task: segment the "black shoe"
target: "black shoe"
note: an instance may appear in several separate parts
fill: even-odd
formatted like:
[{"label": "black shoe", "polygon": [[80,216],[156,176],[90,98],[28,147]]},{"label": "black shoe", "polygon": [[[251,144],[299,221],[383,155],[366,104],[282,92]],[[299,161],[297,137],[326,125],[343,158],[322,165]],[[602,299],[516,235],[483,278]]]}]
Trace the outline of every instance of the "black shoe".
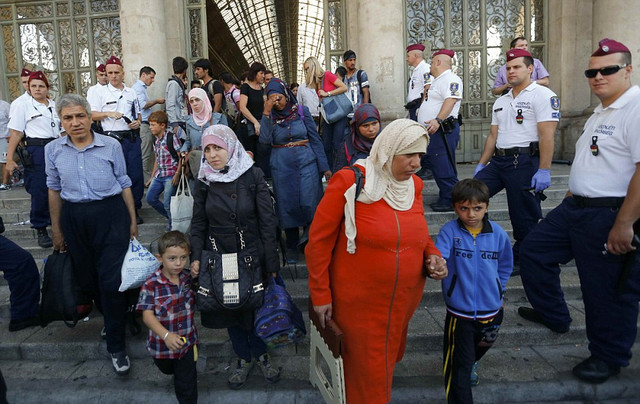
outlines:
[{"label": "black shoe", "polygon": [[144,222],[144,220],[140,217],[138,213],[136,211],[136,221],[137,225],[143,224]]},{"label": "black shoe", "polygon": [[130,370],[130,362],[129,358],[125,352],[121,350],[121,352],[111,354],[112,366],[117,375],[122,376],[127,375]]},{"label": "black shoe", "polygon": [[38,245],[42,248],[49,248],[53,246],[53,244],[52,240],[48,234],[46,227],[37,229],[38,241]]},{"label": "black shoe", "polygon": [[611,365],[592,355],[588,358],[574,367],[572,372],[577,378],[590,383],[603,383],[611,376],[619,374],[620,370],[620,366]]},{"label": "black shoe", "polygon": [[543,319],[541,315],[532,308],[526,307],[518,307],[518,314],[523,318],[529,321],[535,322],[543,325],[551,330],[556,333],[562,334],[568,332],[569,328],[569,325],[553,324]]},{"label": "black shoe", "polygon": [[16,320],[11,320],[9,326],[9,331],[12,332],[18,331],[29,327],[40,326],[41,324],[39,317],[31,317],[26,319]]},{"label": "black shoe", "polygon": [[435,212],[448,212],[453,211],[453,209],[451,205],[448,205],[437,203],[438,202],[430,204],[431,209]]}]

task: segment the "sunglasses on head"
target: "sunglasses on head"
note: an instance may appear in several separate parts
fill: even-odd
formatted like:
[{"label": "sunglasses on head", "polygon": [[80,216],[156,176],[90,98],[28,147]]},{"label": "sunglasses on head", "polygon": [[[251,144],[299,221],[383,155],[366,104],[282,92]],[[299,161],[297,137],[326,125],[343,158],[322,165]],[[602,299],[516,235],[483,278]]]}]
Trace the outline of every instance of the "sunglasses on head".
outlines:
[{"label": "sunglasses on head", "polygon": [[621,65],[617,65],[609,66],[598,69],[588,69],[584,71],[585,76],[588,78],[595,78],[598,73],[598,71],[601,75],[606,76],[611,75],[616,73],[621,69],[629,65],[627,64],[623,64]]}]

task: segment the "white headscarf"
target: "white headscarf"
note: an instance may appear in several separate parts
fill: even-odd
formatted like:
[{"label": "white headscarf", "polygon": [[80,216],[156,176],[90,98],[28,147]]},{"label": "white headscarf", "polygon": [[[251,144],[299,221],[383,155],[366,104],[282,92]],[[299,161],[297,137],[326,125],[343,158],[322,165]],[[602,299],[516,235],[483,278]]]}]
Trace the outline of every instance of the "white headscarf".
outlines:
[{"label": "white headscarf", "polygon": [[[429,138],[426,128],[415,121],[407,119],[398,119],[386,126],[375,139],[369,157],[355,162],[366,169],[366,179],[365,184],[357,200],[367,204],[373,203],[383,199],[395,210],[402,211],[408,211],[413,205],[415,194],[415,187],[413,178],[400,181],[395,179],[392,173],[392,162],[395,155],[404,154],[409,154],[408,150],[414,149],[416,142],[423,143],[420,138],[425,137],[428,146]],[[347,250],[350,254],[354,254],[356,249],[355,242],[357,231],[355,223],[355,197],[356,187],[354,183],[344,194],[346,201],[344,210],[345,214],[345,234],[347,238]],[[426,150],[426,146],[422,150]]]},{"label": "white headscarf", "polygon": [[[253,166],[253,161],[237,138],[234,132],[227,125],[212,125],[204,130],[202,138],[202,160],[198,175],[198,179],[202,181],[208,185],[212,182],[233,182]],[[225,166],[222,170],[215,170],[207,161],[205,155],[205,146],[215,144],[227,150],[229,154],[229,158]]]}]

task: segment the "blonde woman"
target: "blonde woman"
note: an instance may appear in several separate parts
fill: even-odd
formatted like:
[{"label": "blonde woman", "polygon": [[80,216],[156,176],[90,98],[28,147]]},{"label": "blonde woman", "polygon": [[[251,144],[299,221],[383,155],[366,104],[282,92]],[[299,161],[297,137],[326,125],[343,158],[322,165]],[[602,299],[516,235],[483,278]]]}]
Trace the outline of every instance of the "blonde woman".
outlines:
[{"label": "blonde woman", "polygon": [[[334,74],[329,71],[325,71],[315,57],[309,57],[304,63],[305,80],[307,87],[315,90],[320,100],[325,97],[338,95],[347,92],[347,86]],[[331,167],[335,160],[336,151],[343,146],[348,122],[348,118],[346,117],[331,124],[322,121],[322,134],[325,153]]]}]

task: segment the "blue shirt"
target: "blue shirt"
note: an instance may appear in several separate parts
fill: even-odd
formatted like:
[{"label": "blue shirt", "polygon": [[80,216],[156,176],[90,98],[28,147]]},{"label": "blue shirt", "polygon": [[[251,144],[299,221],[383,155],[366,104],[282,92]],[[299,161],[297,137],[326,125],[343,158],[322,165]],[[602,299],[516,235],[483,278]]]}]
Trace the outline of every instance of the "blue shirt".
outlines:
[{"label": "blue shirt", "polygon": [[81,150],[76,147],[67,136],[55,140],[45,146],[45,169],[47,177],[46,183],[48,188],[55,191],[61,191],[61,198],[66,201],[73,202],[86,202],[105,199],[121,193],[123,189],[130,188],[132,183],[126,172],[126,166],[122,149],[120,143],[115,139],[102,135],[94,134],[93,142]]},{"label": "blue shirt", "polygon": [[141,118],[143,122],[148,122],[148,119],[151,113],[151,108],[143,108],[148,103],[149,99],[147,91],[147,86],[145,83],[138,79],[132,87],[136,94],[141,112]]}]

